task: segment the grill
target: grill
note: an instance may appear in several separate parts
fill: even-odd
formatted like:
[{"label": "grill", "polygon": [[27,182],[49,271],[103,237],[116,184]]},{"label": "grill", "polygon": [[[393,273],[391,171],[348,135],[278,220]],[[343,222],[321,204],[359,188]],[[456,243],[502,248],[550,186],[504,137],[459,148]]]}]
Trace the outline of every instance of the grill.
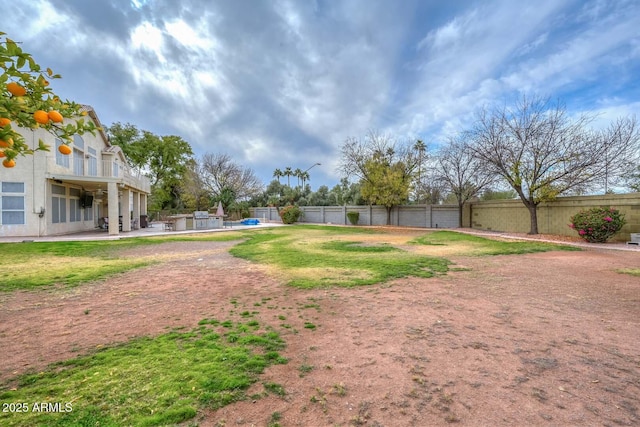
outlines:
[{"label": "grill", "polygon": [[207,229],[208,227],[209,212],[207,211],[195,211],[193,215],[194,219],[194,225],[195,229]]}]

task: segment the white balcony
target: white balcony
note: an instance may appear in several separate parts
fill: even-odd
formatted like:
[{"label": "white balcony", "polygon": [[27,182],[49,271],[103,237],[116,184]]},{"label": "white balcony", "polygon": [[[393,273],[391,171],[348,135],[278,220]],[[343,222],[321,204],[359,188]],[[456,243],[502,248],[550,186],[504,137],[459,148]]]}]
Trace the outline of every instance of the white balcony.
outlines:
[{"label": "white balcony", "polygon": [[134,170],[127,165],[111,160],[101,160],[101,172],[103,177],[116,178],[121,178],[126,185],[139,189],[145,192],[150,192],[150,180],[139,171]]},{"label": "white balcony", "polygon": [[92,182],[96,183],[107,182],[102,178],[117,178],[118,181],[132,188],[143,192],[150,193],[150,180],[139,171],[131,169],[128,165],[124,164],[120,161],[110,160],[98,160],[96,157],[87,155],[77,155],[75,153],[69,156],[51,156],[47,168],[48,176],[69,181],[74,181],[77,177],[79,182]]}]

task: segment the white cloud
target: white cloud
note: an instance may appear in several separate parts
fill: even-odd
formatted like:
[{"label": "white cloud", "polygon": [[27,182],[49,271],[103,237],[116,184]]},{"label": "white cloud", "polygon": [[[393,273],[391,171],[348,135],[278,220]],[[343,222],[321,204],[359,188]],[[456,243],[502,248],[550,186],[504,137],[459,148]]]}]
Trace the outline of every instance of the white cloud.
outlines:
[{"label": "white cloud", "polygon": [[278,0],[274,2],[211,2],[204,0],[176,3],[172,0],[122,0],[100,3],[100,13],[85,3],[60,0],[36,0],[15,5],[13,0],[0,0],[16,12],[3,29],[44,63],[63,75],[64,96],[94,105],[104,124],[122,120],[159,134],[180,134],[197,152],[224,151],[269,175],[275,167],[301,167],[319,160],[324,165],[314,173],[337,182],[335,170],[341,145],[348,136],[362,137],[369,129],[390,133],[399,139],[420,137],[430,143],[466,128],[481,105],[505,100],[519,90],[534,90],[553,95],[567,93],[598,111],[637,111],[638,86],[630,83],[637,72],[640,53],[640,5],[635,1],[589,1],[580,5],[570,0],[542,0],[531,4],[506,0],[479,2],[450,2],[346,0],[337,2]]},{"label": "white cloud", "polygon": [[160,63],[166,63],[167,61],[164,55],[164,37],[162,31],[154,26],[149,22],[143,22],[131,31],[130,42],[130,47],[134,50],[148,51],[154,54]]}]

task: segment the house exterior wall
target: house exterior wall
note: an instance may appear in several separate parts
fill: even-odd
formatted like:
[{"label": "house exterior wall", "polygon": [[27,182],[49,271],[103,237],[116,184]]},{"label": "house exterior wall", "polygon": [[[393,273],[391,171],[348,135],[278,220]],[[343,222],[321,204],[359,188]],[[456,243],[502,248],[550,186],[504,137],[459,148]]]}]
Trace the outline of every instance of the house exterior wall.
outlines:
[{"label": "house exterior wall", "polygon": [[[32,155],[17,158],[15,168],[0,167],[0,236],[40,236],[62,234],[92,230],[98,226],[98,218],[108,215],[108,199],[105,192],[109,183],[118,183],[120,189],[133,190],[133,196],[143,200],[144,206],[139,203],[134,207],[138,214],[146,214],[146,196],[149,192],[148,180],[128,174],[124,157],[119,148],[110,146],[100,131],[94,135],[87,133],[77,138],[71,146],[74,150],[72,154],[64,157],[58,153],[54,136],[41,129],[33,130],[17,129],[25,138],[25,142],[33,149],[37,147],[40,139],[51,148],[49,152],[37,151]],[[6,207],[15,208],[19,197],[23,197],[23,224],[11,224],[17,213]],[[94,195],[92,208],[82,208],[80,196],[85,193]],[[18,182],[23,184],[24,192],[19,194],[2,190],[15,190]],[[122,203],[121,198],[115,197],[116,204],[130,208],[130,203]],[[56,156],[62,159],[66,164],[57,164]],[[56,222],[55,211],[59,214],[64,213],[64,222],[58,214]],[[53,194],[56,190],[62,194]],[[65,204],[62,209],[60,203]]]},{"label": "house exterior wall", "polygon": [[[8,169],[4,167],[0,168],[0,187],[10,183],[24,183],[24,224],[6,224],[0,216],[0,236],[34,236],[43,235],[47,228],[46,215],[50,207],[47,203],[47,181],[44,177],[47,166],[47,160],[45,154],[38,151],[34,156],[17,157],[15,168]],[[38,138],[46,138],[46,132],[39,130],[31,133],[22,133],[25,137],[25,141],[31,149],[38,145]],[[0,199],[0,207],[4,211],[5,204]],[[46,210],[43,216],[39,215],[42,209]],[[3,192],[2,197],[9,196]]]}]

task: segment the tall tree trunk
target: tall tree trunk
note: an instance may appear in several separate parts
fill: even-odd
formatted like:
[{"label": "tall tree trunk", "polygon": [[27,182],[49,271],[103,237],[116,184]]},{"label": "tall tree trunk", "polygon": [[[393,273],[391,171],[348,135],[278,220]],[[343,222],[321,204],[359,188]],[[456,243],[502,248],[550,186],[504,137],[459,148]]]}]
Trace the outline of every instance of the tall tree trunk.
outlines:
[{"label": "tall tree trunk", "polygon": [[391,225],[391,211],[392,207],[390,207],[386,206],[387,214],[387,218],[386,225]]},{"label": "tall tree trunk", "polygon": [[463,209],[464,203],[460,203],[458,204],[459,216],[458,220],[459,219],[458,223],[460,228],[464,227],[463,226]]},{"label": "tall tree trunk", "polygon": [[530,202],[525,203],[529,211],[530,215],[530,230],[529,234],[533,235],[538,234],[537,209],[537,205],[538,204]]}]

